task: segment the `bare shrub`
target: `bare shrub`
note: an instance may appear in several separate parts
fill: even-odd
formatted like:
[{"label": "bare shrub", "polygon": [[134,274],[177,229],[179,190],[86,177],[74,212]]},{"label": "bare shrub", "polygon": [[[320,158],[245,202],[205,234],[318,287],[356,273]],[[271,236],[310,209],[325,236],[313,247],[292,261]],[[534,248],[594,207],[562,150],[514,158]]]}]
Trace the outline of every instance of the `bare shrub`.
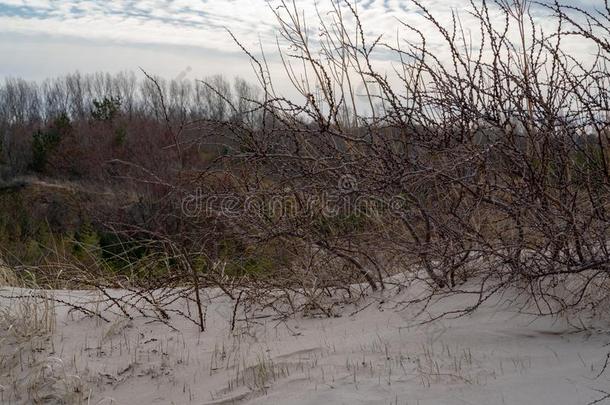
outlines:
[{"label": "bare shrub", "polygon": [[[234,87],[217,75],[197,83],[168,83],[151,75],[138,87],[143,103],[129,102],[121,114],[139,117],[138,132],[127,141],[147,159],[126,155],[110,160],[112,175],[141,192],[138,203],[112,226],[147,248],[147,254],[124,264],[131,274],[107,278],[103,261],[94,266],[75,265],[80,280],[101,291],[107,303],[127,316],[146,313],[138,305],[147,303],[150,313],[167,320],[173,300],[186,299],[195,306],[193,312],[180,313],[205,329],[204,287],[216,287],[235,301],[234,321],[242,309],[247,316],[254,302],[285,315],[315,309],[333,317],[333,293],[349,298],[356,292],[350,285],[365,286],[355,295],[376,293],[398,283],[387,278],[400,272],[406,279],[401,288],[416,280],[428,286],[428,296],[406,304],[431,302],[432,295],[468,294],[472,304],[449,312],[453,315],[468,314],[497,292],[513,287],[526,294],[538,313],[552,314],[599,305],[607,296],[610,259],[607,241],[608,223],[610,75],[607,68],[609,7],[593,12],[556,3],[544,6],[525,0],[471,3],[466,16],[471,32],[466,31],[461,15],[452,11],[449,21],[440,21],[421,2],[413,1],[419,17],[435,32],[436,40],[426,37],[419,22],[400,21],[405,39],[370,38],[354,3],[331,3],[329,13],[319,13],[314,36],[295,3],[281,0],[271,11],[277,16],[280,54],[287,78],[299,96],[291,99],[278,94],[265,55],[256,55],[236,41],[252,62],[262,88],[258,92],[238,81]],[[79,78],[48,82],[28,113],[43,115],[35,106],[41,103],[51,112],[68,82],[71,94],[81,94]],[[104,75],[92,77],[90,95],[111,95],[114,83],[122,86],[121,94],[134,94],[134,83],[124,78],[116,83]],[[597,54],[583,61],[571,55],[564,43],[575,36],[596,46]],[[8,99],[35,92],[23,83],[10,83],[1,94]],[[531,7],[553,14],[551,30],[542,30]],[[22,119],[24,107],[7,112],[8,123]],[[77,102],[59,108],[77,116],[82,109]],[[108,293],[113,286],[131,291],[121,298]],[[394,61],[392,72],[380,69],[380,59]],[[200,204],[195,212],[185,211],[185,200]],[[154,143],[141,139],[154,132]],[[211,154],[202,159],[201,148]]]},{"label": "bare shrub", "polygon": [[[431,45],[420,29],[406,21],[400,21],[409,39],[391,43],[381,37],[366,39],[366,28],[353,4],[335,5],[328,14],[320,14],[315,41],[295,3],[281,1],[274,11],[279,25],[280,47],[287,76],[303,102],[277,95],[265,58],[243,48],[256,68],[265,97],[258,104],[264,125],[230,124],[228,152],[211,171],[224,171],[235,183],[229,197],[239,202],[239,215],[225,220],[250,242],[277,240],[286,245],[315,246],[348,265],[374,290],[383,287],[383,274],[406,272],[429,283],[432,293],[459,292],[477,297],[469,307],[456,309],[456,314],[472,311],[495,292],[513,286],[529,291],[539,313],[552,314],[590,302],[592,290],[607,291],[609,259],[606,240],[608,229],[608,106],[607,33],[608,7],[593,14],[577,8],[558,5],[546,7],[555,14],[553,33],[545,33],[537,24],[528,0],[473,3],[468,11],[469,25],[478,24],[478,34],[469,36],[455,11],[448,26],[437,19],[423,4],[413,1],[426,23],[433,27],[442,44]],[[353,202],[367,199],[385,203],[388,208],[353,225],[353,210],[329,217],[321,195]],[[577,60],[563,48],[563,41],[575,35],[598,45],[598,54],[589,60]],[[379,52],[398,62],[393,73],[376,69]],[[256,198],[264,208],[248,209],[246,202]],[[285,201],[281,212],[268,209],[278,199]],[[460,286],[468,276],[476,279],[475,285]],[[364,104],[357,96],[357,85],[365,93]]]}]

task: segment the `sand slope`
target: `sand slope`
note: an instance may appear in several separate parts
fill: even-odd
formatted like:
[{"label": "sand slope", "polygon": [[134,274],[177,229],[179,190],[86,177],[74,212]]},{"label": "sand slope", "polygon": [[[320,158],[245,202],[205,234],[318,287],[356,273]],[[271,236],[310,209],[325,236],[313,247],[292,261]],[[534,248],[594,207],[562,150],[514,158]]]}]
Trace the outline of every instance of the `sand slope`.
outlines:
[{"label": "sand slope", "polygon": [[[171,321],[176,331],[158,322],[140,318],[131,320],[109,313],[110,323],[88,317],[60,305],[50,308],[58,314],[54,323],[47,319],[49,333],[39,333],[24,337],[17,332],[19,319],[33,319],[33,313],[4,297],[0,303],[5,310],[4,323],[0,323],[0,379],[1,403],[12,404],[46,403],[127,404],[523,404],[587,404],[604,397],[603,391],[610,391],[610,369],[598,376],[610,349],[610,335],[600,330],[578,331],[564,319],[538,318],[517,313],[514,307],[497,298],[472,315],[456,319],[442,319],[420,326],[421,318],[413,319],[416,308],[395,310],[396,303],[405,300],[413,292],[405,291],[397,295],[390,294],[371,296],[358,307],[346,306],[337,318],[304,317],[281,322],[271,314],[261,314],[248,322],[238,321],[234,332],[229,331],[234,302],[225,297],[209,298],[206,332],[200,333],[195,325],[178,318]],[[93,294],[82,292],[55,292],[56,297],[73,302],[92,300]],[[442,311],[465,302],[461,296],[431,306],[431,311]],[[0,289],[1,296],[24,295],[26,290]],[[19,317],[7,318],[8,308]]]}]

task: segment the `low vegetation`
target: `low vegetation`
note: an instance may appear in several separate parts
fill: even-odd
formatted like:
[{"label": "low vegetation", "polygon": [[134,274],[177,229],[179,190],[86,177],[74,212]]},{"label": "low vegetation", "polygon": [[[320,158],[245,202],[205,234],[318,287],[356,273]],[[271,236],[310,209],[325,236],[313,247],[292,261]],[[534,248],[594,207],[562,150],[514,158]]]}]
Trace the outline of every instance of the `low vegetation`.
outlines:
[{"label": "low vegetation", "polygon": [[[534,302],[540,315],[598,307],[607,299],[610,256],[607,245],[610,173],[609,73],[607,67],[610,12],[607,5],[594,12],[557,4],[534,6],[555,18],[552,33],[539,28],[528,0],[471,3],[468,19],[477,32],[467,33],[455,12],[447,28],[421,3],[413,2],[424,22],[434,29],[448,58],[441,58],[418,28],[403,20],[404,39],[370,38],[354,4],[334,5],[332,13],[321,15],[314,41],[294,3],[283,2],[271,11],[276,13],[286,76],[300,96],[292,100],[276,93],[265,57],[242,48],[256,70],[259,86],[215,76],[201,81],[176,80],[168,82],[144,72],[141,81],[133,74],[72,74],[38,83],[8,78],[0,88],[0,207],[0,250],[13,273],[2,272],[2,283],[29,282],[43,287],[96,289],[125,316],[148,313],[166,322],[173,314],[165,307],[181,297],[195,304],[196,311],[185,315],[205,331],[206,308],[200,295],[202,287],[217,287],[235,302],[235,309],[257,303],[286,315],[313,309],[331,317],[338,302],[385,289],[397,273],[407,277],[403,287],[420,280],[429,286],[429,296],[462,293],[476,297],[472,305],[449,312],[455,316],[469,313],[498,291],[517,286]],[[598,51],[588,60],[577,60],[564,50],[563,43],[574,36]],[[377,68],[381,55],[395,63],[393,72]],[[128,289],[122,298],[108,293],[113,288]],[[303,71],[292,68],[298,60]]]}]

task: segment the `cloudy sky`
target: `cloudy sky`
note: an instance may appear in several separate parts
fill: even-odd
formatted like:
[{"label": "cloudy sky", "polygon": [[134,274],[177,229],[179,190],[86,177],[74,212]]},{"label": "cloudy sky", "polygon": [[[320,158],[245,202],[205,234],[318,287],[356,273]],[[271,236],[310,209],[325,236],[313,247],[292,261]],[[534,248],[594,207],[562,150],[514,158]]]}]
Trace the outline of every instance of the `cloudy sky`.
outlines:
[{"label": "cloudy sky", "polygon": [[[19,76],[28,79],[40,79],[78,70],[82,72],[136,70],[140,67],[168,78],[187,75],[193,77],[219,73],[251,77],[251,70],[247,59],[231,40],[225,29],[230,29],[248,48],[257,49],[259,41],[267,45],[269,52],[273,52],[277,28],[271,8],[276,6],[278,2],[259,0],[0,0],[0,77]],[[418,22],[415,7],[407,0],[359,0],[358,7],[363,21],[370,33],[383,32],[390,36],[396,36],[397,19]],[[443,19],[452,9],[463,12],[468,0],[420,0],[424,5]],[[323,15],[332,0],[296,0],[297,7],[313,20],[317,3]],[[579,4],[589,8],[602,5],[603,0],[570,0],[569,4]]]}]

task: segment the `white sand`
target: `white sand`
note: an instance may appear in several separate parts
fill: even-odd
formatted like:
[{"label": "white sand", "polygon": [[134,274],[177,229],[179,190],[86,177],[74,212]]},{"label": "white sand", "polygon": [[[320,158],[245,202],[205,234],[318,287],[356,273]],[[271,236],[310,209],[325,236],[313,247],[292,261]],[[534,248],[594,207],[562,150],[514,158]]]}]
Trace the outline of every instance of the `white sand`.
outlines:
[{"label": "white sand", "polygon": [[[394,296],[373,296],[360,305],[372,304],[351,317],[356,307],[344,307],[341,318],[301,318],[280,322],[272,317],[259,318],[249,323],[238,322],[234,333],[229,333],[233,302],[225,297],[212,299],[207,312],[207,330],[201,334],[195,325],[177,317],[171,322],[180,332],[148,319],[126,320],[110,313],[114,322],[108,323],[56,306],[57,318],[52,340],[33,337],[26,343],[15,338],[10,330],[0,330],[0,381],[3,404],[52,403],[117,404],[394,404],[586,404],[606,396],[598,390],[610,391],[610,369],[597,378],[610,350],[610,334],[598,330],[578,331],[569,325],[566,319],[537,318],[516,313],[513,306],[490,301],[472,315],[456,319],[443,319],[421,326],[413,318],[415,308],[399,311],[392,309],[395,303],[408,298],[412,292],[406,291]],[[465,303],[464,297],[455,297],[430,308],[439,312]],[[90,293],[58,292],[57,297],[73,301],[83,300]],[[16,291],[4,288],[0,294],[6,296]],[[1,299],[0,304],[5,307],[16,303]]]}]

